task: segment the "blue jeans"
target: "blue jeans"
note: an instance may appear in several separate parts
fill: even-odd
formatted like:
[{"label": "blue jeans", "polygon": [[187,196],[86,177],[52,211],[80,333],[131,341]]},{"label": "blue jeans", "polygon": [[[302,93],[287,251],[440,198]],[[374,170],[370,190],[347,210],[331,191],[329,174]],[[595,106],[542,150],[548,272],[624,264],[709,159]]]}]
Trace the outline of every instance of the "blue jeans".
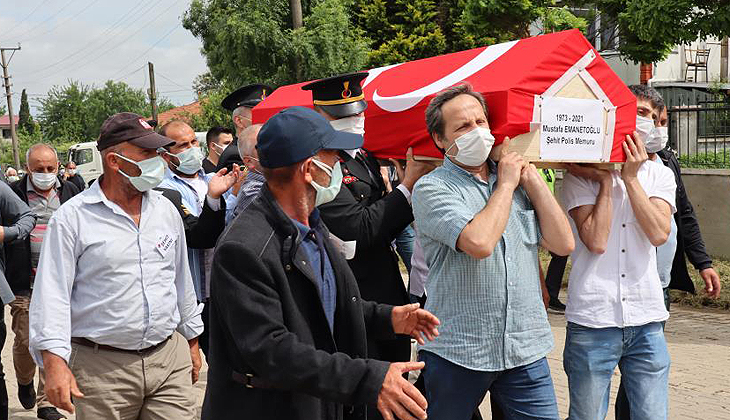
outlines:
[{"label": "blue jeans", "polygon": [[413,253],[413,243],[415,239],[415,232],[411,225],[407,225],[403,231],[397,235],[395,241],[397,253],[400,255],[406,268],[408,273],[410,274],[411,268],[411,260]]},{"label": "blue jeans", "polygon": [[545,357],[530,364],[504,371],[494,372],[476,371],[459,366],[428,351],[419,351],[419,360],[425,362],[426,366],[422,372],[424,376],[426,396],[428,403],[427,415],[430,420],[469,420],[482,401],[488,390],[502,409],[507,419],[558,420],[559,416],[550,370]]},{"label": "blue jeans", "polygon": [[670,359],[663,332],[662,323],[657,322],[636,327],[614,328],[590,328],[568,322],[567,333],[563,358],[564,368],[568,378],[570,401],[569,420],[604,420],[607,413],[611,378],[617,364],[621,372],[621,378],[628,398],[632,420],[666,420],[668,415],[668,378]]}]

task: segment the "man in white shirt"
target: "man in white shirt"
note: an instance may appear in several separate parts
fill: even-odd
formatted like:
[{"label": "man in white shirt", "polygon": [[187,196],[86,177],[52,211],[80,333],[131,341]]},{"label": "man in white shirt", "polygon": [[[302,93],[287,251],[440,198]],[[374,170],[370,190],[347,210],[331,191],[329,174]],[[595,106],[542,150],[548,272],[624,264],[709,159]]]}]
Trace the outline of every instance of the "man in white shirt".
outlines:
[{"label": "man in white shirt", "polygon": [[[215,189],[229,181],[213,173],[204,173],[202,166],[203,155],[193,129],[183,121],[173,121],[164,125],[160,130],[160,134],[168,138],[171,143],[165,147],[166,151],[162,155],[168,165],[164,178],[160,185],[161,188],[174,189],[181,194],[183,205],[195,216],[199,216],[206,204],[216,212],[224,204],[226,209],[235,206],[235,194],[224,193],[222,198],[226,201],[222,203],[220,198],[216,199],[211,198],[219,194],[210,194]],[[210,276],[210,264],[212,260],[212,249],[198,249],[188,248],[188,259],[198,302],[206,302],[209,296],[210,286],[208,280]],[[207,355],[207,331],[200,336],[200,346],[203,353]],[[232,188],[228,185],[224,189],[229,191],[240,189],[240,183],[236,180]],[[233,175],[236,179],[240,173],[238,165],[234,165]],[[203,321],[207,326],[207,309],[203,309]]]},{"label": "man in white shirt", "polygon": [[200,315],[203,306],[197,304],[189,269],[182,219],[171,202],[153,189],[163,179],[165,162],[157,155],[157,148],[167,145],[170,140],[155,133],[141,116],[129,112],[112,115],[102,126],[97,146],[102,156],[104,173],[100,180],[56,210],[50,220],[41,251],[30,308],[30,349],[35,361],[45,369],[47,397],[53,405],[76,414],[76,419],[139,419],[150,418],[189,419],[193,417],[192,385],[197,379],[201,361],[197,341],[203,327]]},{"label": "man in white shirt", "polygon": [[564,367],[569,380],[570,402],[569,416],[571,420],[604,419],[607,411],[611,377],[617,364],[620,368],[634,420],[665,420],[668,414],[667,393],[670,360],[661,322],[668,318],[656,264],[656,247],[666,242],[670,232],[670,221],[674,208],[676,184],[672,172],[661,164],[649,160],[643,142],[628,135],[623,145],[627,160],[620,172],[609,172],[586,166],[570,165],[563,186],[563,202],[573,221],[575,233],[579,239],[572,255],[573,266],[570,274],[566,317],[568,322],[564,358]]}]

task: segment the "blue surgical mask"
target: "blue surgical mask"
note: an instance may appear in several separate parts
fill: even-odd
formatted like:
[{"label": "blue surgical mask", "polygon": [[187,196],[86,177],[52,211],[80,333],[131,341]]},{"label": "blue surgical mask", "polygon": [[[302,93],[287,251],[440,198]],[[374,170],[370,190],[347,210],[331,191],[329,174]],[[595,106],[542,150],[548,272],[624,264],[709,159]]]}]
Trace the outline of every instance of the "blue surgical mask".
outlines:
[{"label": "blue surgical mask", "polygon": [[168,153],[169,155],[174,156],[178,159],[179,163],[177,166],[173,161],[172,163],[176,168],[176,169],[184,174],[192,175],[198,172],[202,167],[202,161],[204,157],[200,147],[191,147],[178,154]]},{"label": "blue surgical mask", "polygon": [[323,187],[313,181],[310,183],[316,192],[315,207],[332,201],[339,192],[343,177],[339,161],[335,163],[334,168],[320,161],[313,159],[312,162],[330,176],[330,181],[329,186]]},{"label": "blue surgical mask", "polygon": [[137,162],[119,154],[113,153],[118,157],[137,166],[141,172],[139,176],[133,177],[125,173],[120,168],[119,172],[128,179],[133,186],[140,192],[144,192],[156,187],[162,182],[165,172],[165,162],[159,155],[148,159]]}]

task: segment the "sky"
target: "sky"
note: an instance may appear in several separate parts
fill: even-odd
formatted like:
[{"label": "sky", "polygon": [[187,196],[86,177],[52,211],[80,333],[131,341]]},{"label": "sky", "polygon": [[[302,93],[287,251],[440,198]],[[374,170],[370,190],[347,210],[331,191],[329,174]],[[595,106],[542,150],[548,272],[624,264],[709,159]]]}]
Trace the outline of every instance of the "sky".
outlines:
[{"label": "sky", "polygon": [[[187,0],[0,0],[0,47],[17,47],[19,41],[22,49],[14,54],[10,66],[14,112],[18,112],[22,88],[27,90],[33,115],[37,112],[38,101],[53,85],[66,85],[69,79],[79,81],[87,85],[102,86],[107,80],[122,81],[135,88],[149,89],[147,61],[154,63],[156,85],[159,96],[166,97],[178,106],[197,100],[192,88],[194,78],[208,69],[200,50],[202,43],[181,25],[181,18],[191,3]],[[6,106],[4,89],[0,103]],[[12,52],[6,51],[6,60]]]}]

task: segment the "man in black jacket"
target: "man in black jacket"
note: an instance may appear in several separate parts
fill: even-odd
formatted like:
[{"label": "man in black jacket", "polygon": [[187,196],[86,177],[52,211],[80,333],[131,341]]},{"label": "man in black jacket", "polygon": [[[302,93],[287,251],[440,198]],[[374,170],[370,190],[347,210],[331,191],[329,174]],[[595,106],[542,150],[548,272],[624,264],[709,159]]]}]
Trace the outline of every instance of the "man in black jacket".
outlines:
[{"label": "man in black jacket", "polygon": [[29,308],[31,292],[46,226],[53,212],[65,202],[80,192],[76,185],[57,176],[58,160],[55,148],[46,144],[37,144],[30,147],[26,155],[26,160],[29,173],[11,185],[13,190],[30,208],[37,219],[36,226],[28,237],[5,248],[7,264],[6,274],[16,298],[11,304],[12,326],[15,337],[13,348],[13,359],[18,385],[18,397],[23,407],[29,409],[38,404],[38,418],[53,420],[65,418],[45,397],[43,371],[39,376],[38,392],[35,391],[34,382],[36,366],[28,350],[29,326]]},{"label": "man in black jacket", "polygon": [[[434,168],[430,163],[409,161],[400,185],[388,193],[376,158],[365,149],[358,147],[339,151],[339,159],[342,172],[342,187],[335,199],[320,208],[323,221],[335,236],[355,248],[354,256],[348,262],[357,280],[360,291],[364,299],[392,305],[403,305],[411,302],[400,273],[397,256],[392,245],[397,236],[413,221],[410,196],[414,184],[420,177]],[[316,111],[327,119],[336,130],[364,135],[364,113],[367,107],[361,84],[369,73],[353,73],[320,80],[304,86],[303,90],[311,90]],[[406,337],[390,340],[376,340],[369,336],[368,355],[381,360],[396,361],[406,361],[410,359],[410,340]],[[371,410],[372,418],[378,418],[377,413]]]},{"label": "man in black jacket", "polygon": [[375,404],[386,419],[425,418],[426,400],[401,374],[424,367],[418,363],[390,363],[367,358],[366,335],[393,337],[396,333],[412,335],[420,342],[435,337],[438,320],[416,304],[397,307],[361,300],[357,284],[343,257],[330,241],[328,230],[320,220],[316,206],[332,199],[341,185],[337,150],[358,147],[362,144],[362,136],[335,132],[323,117],[306,108],[294,107],[282,111],[269,119],[259,133],[257,149],[266,181],[258,198],[230,224],[216,248],[212,271],[210,323],[210,351],[208,381],[202,415],[204,419],[264,419],[299,420],[366,418],[366,404]]}]

